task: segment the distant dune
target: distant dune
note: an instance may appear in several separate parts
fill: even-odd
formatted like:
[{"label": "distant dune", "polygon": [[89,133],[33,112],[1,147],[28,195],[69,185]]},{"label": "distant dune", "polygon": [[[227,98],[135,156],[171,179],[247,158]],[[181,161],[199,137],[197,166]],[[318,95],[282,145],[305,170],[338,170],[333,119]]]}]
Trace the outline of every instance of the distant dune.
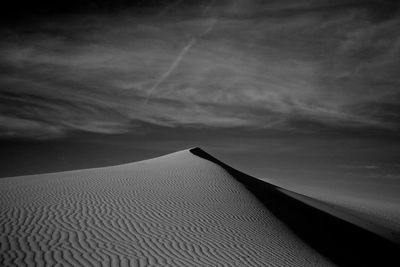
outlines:
[{"label": "distant dune", "polygon": [[363,224],[363,218],[324,202],[283,189],[249,176],[229,167],[197,147],[157,158],[124,165],[47,174],[4,178],[0,179],[0,266],[213,266],[329,266],[333,265],[354,266],[399,266],[397,234],[391,235]]}]

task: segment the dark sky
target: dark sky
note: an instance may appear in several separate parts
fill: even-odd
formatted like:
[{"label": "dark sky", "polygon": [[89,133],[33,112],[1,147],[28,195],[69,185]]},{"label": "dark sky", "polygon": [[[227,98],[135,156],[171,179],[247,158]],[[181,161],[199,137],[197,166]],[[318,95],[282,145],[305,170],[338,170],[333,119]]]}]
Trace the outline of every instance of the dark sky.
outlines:
[{"label": "dark sky", "polygon": [[315,0],[299,1],[224,0],[132,1],[14,1],[2,6],[0,32],[0,128],[1,160],[0,177],[100,166],[140,160],[195,146],[200,146],[233,166],[257,176],[317,183],[338,183],[343,180],[368,181],[381,185],[400,185],[400,21],[398,1],[370,1],[366,0],[342,1]]}]

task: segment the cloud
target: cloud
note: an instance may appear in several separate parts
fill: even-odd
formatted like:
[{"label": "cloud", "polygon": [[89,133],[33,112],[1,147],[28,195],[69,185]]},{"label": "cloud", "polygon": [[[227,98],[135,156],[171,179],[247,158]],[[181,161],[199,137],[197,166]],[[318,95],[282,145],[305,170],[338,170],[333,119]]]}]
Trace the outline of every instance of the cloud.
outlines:
[{"label": "cloud", "polygon": [[[388,19],[371,12],[370,4],[363,4],[359,1],[341,1],[333,6],[326,2],[306,1],[300,4],[296,1],[273,1],[261,5],[259,1],[232,1],[227,4],[205,5],[194,15],[185,17],[185,12],[176,8],[181,4],[177,1],[154,20],[150,16],[128,11],[117,16],[105,14],[72,16],[50,21],[45,19],[32,25],[24,25],[11,30],[3,28],[0,33],[4,37],[0,43],[0,94],[1,136],[26,136],[57,137],[72,131],[84,131],[110,134],[140,131],[140,124],[145,123],[167,127],[242,127],[253,129],[297,130],[312,123],[332,127],[398,129],[399,91],[400,79],[396,72],[399,68],[400,38],[397,33],[400,26],[400,18],[391,15]],[[145,104],[150,92],[152,100]]]}]

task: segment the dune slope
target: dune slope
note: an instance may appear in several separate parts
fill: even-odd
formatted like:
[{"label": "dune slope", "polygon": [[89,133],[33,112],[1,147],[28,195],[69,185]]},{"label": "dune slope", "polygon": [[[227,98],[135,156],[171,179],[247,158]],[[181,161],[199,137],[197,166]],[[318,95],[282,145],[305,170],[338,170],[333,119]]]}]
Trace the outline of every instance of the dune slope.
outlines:
[{"label": "dune slope", "polygon": [[[220,166],[246,187],[269,210],[305,242],[338,265],[343,266],[400,266],[400,245],[399,234],[396,228],[383,227],[383,224],[371,223],[371,219],[352,210],[305,195],[300,194],[255,178],[239,171],[225,164],[199,148],[193,148],[191,152]],[[339,193],[337,198],[342,198]]]},{"label": "dune slope", "polygon": [[268,207],[229,172],[218,164],[195,155],[192,151],[186,150],[150,160],[116,166],[48,174],[5,178],[0,180],[0,266],[54,266],[58,264],[62,266],[266,266],[329,266],[333,263],[297,236],[291,229],[271,212]]}]

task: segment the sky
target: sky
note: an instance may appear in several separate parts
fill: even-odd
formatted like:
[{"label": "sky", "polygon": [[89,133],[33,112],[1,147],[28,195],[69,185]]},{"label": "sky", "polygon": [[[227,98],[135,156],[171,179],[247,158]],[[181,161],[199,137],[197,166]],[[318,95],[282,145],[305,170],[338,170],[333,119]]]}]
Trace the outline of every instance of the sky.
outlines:
[{"label": "sky", "polygon": [[0,177],[110,165],[150,158],[182,149],[199,146],[235,167],[261,178],[334,184],[348,180],[400,186],[400,18],[398,1],[358,0],[326,0],[284,1],[238,0],[117,1],[62,1],[57,2],[13,3],[3,7],[0,29],[0,125],[1,160]]}]

